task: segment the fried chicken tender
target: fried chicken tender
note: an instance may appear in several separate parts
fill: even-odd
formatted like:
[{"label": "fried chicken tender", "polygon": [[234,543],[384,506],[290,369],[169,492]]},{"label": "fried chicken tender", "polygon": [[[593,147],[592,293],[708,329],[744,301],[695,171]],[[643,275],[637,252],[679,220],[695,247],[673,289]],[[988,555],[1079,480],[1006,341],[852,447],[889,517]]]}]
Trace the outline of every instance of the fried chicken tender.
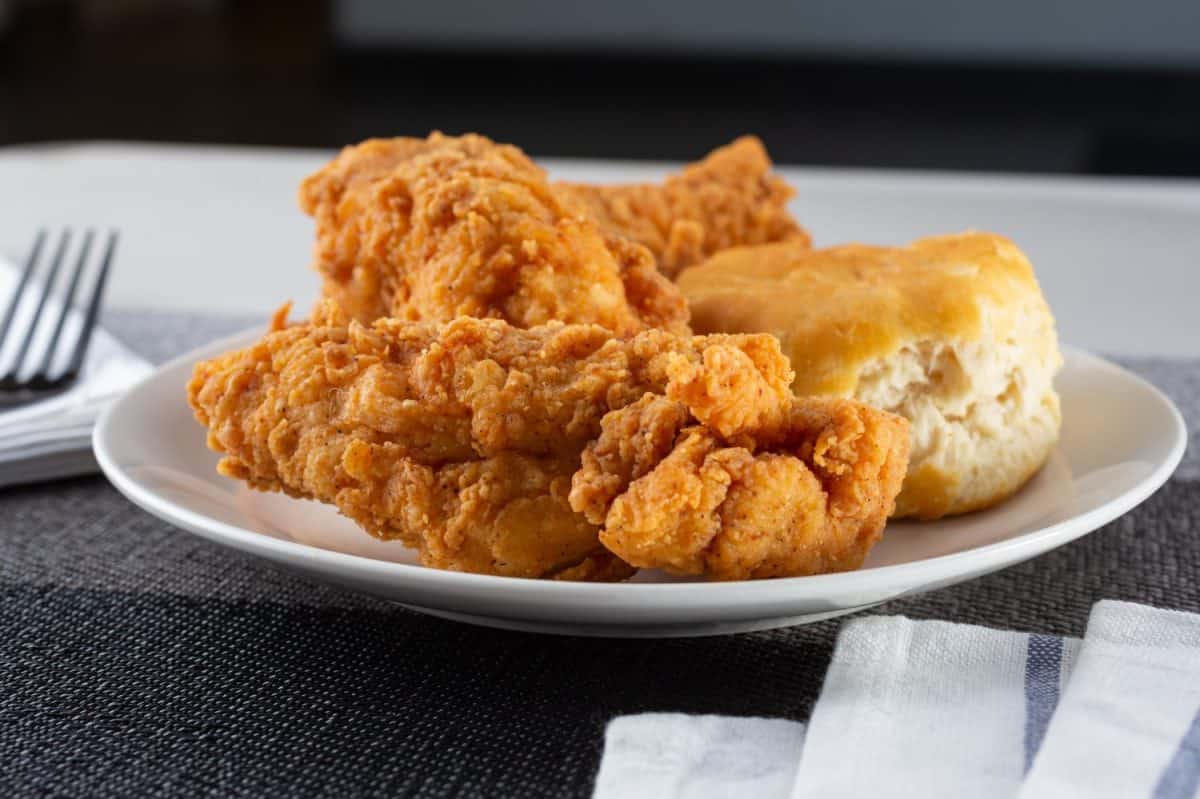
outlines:
[{"label": "fried chicken tender", "polygon": [[459,316],[498,318],[522,328],[553,321],[598,324],[623,337],[654,327],[687,334],[688,307],[676,288],[658,272],[651,252],[619,237],[606,237],[573,196],[552,189],[544,173],[517,148],[473,134],[454,138],[436,132],[426,139],[377,139],[344,149],[338,157],[301,184],[300,205],[317,222],[316,265],[323,276],[323,291],[363,324],[385,316],[409,320],[448,321]]},{"label": "fried chicken tender", "polygon": [[655,256],[660,272],[671,278],[684,268],[702,261],[719,250],[737,246],[768,243],[789,239],[808,244],[809,235],[789,214],[785,205],[795,192],[785,181],[770,174],[772,164],[761,141],[754,136],[745,136],[710,153],[704,160],[687,166],[680,174],[669,177],[664,183],[603,186],[566,183],[555,184],[555,188],[579,200],[608,234],[630,239],[648,247]]},{"label": "fried chicken tender", "polygon": [[[726,435],[739,435],[745,425],[767,417],[790,395],[791,371],[772,337],[762,335],[691,338],[651,329],[630,340],[617,340],[601,326],[552,324],[525,331],[500,321],[464,317],[443,325],[383,319],[369,328],[348,320],[335,304],[326,302],[310,323],[286,327],[281,312],[267,336],[255,345],[197,365],[187,391],[197,419],[209,429],[209,447],[225,454],[218,471],[256,487],[329,502],[377,537],[399,539],[418,549],[425,564],[450,569],[526,576],[625,577],[631,570],[611,561],[598,543],[596,527],[570,509],[567,494],[583,448],[600,433],[603,414],[634,402],[647,393],[673,397],[686,406],[692,419]],[[708,374],[714,368],[736,369],[745,376],[733,382]]]},{"label": "fried chicken tender", "polygon": [[902,479],[908,445],[904,421],[848,401],[795,399],[789,388],[793,374],[774,337],[765,334],[682,337],[654,329],[622,341],[600,326],[554,323],[526,330],[495,320],[464,317],[445,324],[382,319],[367,328],[327,301],[311,322],[286,327],[282,311],[263,341],[197,365],[187,392],[212,448],[225,454],[217,469],[256,488],[331,502],[370,533],[417,548],[423,563],[440,568],[531,577],[620,580],[642,565],[729,579],[815,572],[856,566],[879,535]]},{"label": "fried chicken tender", "polygon": [[851,401],[793,398],[782,418],[772,416],[767,425],[749,428],[741,435],[723,439],[710,429],[690,423],[686,410],[676,401],[648,395],[638,402],[604,416],[602,435],[583,452],[582,467],[574,476],[569,502],[590,521],[601,526],[600,541],[631,566],[729,580],[817,574],[858,568],[882,533],[902,484],[908,460],[908,428],[906,420]]}]

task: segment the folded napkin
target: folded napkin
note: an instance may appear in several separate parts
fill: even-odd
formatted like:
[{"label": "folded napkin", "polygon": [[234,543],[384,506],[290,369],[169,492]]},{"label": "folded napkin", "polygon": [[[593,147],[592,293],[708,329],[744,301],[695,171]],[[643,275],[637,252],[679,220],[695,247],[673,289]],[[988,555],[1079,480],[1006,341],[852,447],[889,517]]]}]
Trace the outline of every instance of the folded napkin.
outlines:
[{"label": "folded napkin", "polygon": [[849,621],[840,634],[822,691],[807,725],[774,719],[654,714],[618,718],[609,723],[595,796],[682,797],[751,796],[755,799],[826,797],[1022,797],[1099,796],[1195,797],[1200,786],[1200,616],[1115,602],[1101,602],[1093,609],[1084,640],[893,617],[871,617]]},{"label": "folded napkin", "polygon": [[[131,352],[103,329],[95,329],[80,377],[71,388],[50,398],[8,410],[0,409],[0,487],[94,472],[97,468],[91,449],[91,433],[98,416],[110,402],[152,371],[148,363]],[[24,333],[35,312],[42,286],[32,284],[26,287],[6,341],[0,347],[0,373],[6,373],[15,360]],[[22,376],[37,369],[47,348],[62,307],[57,297],[51,296],[48,300],[23,370]],[[65,366],[83,323],[83,315],[73,308],[68,314],[50,374]],[[12,265],[0,259],[0,309],[6,309],[17,282],[18,273]]]}]

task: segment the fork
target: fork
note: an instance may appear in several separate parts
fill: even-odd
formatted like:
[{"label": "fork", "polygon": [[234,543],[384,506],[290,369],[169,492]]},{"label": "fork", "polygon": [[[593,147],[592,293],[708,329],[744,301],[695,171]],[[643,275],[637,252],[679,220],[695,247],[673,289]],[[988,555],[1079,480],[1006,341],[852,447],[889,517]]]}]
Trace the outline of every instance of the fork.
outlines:
[{"label": "fork", "polygon": [[[118,238],[116,230],[108,232],[100,267],[87,302],[83,323],[65,366],[56,374],[51,373],[70,312],[88,263],[95,236],[94,230],[87,229],[62,301],[62,305],[48,343],[34,372],[25,377],[21,377],[57,278],[61,270],[73,235],[70,229],[60,232],[48,272],[43,281],[33,314],[25,327],[19,348],[7,371],[0,378],[0,406],[10,406],[28,403],[69,388],[79,377],[98,317],[104,290]],[[42,254],[48,235],[43,228],[37,235],[0,325],[0,351],[5,350],[10,334],[21,336],[23,331],[13,329],[13,324]]]}]

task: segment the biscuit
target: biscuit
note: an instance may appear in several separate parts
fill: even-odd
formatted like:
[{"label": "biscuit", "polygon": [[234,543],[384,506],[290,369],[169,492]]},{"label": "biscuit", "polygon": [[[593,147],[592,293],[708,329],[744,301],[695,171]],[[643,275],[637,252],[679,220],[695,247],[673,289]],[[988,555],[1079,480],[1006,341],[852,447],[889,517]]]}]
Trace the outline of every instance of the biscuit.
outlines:
[{"label": "biscuit", "polygon": [[1027,257],[1010,241],[993,233],[970,232],[922,239],[906,247],[842,246],[812,251],[784,243],[727,250],[680,275],[679,284],[691,306],[693,328],[698,332],[769,332],[778,336],[797,373],[792,388],[799,394],[851,397],[908,418],[911,423],[911,461],[894,516],[930,519],[986,508],[1015,493],[1045,463],[1057,441],[1062,417],[1052,378],[1062,362],[1053,319]]}]

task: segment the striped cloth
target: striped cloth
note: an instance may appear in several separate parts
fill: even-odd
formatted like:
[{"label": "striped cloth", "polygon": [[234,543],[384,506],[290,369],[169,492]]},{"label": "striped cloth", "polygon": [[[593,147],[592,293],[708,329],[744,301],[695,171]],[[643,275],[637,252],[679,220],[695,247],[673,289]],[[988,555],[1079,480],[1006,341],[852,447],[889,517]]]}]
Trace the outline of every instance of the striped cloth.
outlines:
[{"label": "striped cloth", "polygon": [[1079,794],[1101,799],[1144,795],[1156,799],[1193,799],[1200,788],[1200,615],[1155,609],[1126,603],[1102,602],[1093,611],[1076,667],[1020,796],[1024,799],[1039,799]]},{"label": "striped cloth", "polygon": [[807,726],[779,719],[649,714],[618,718],[609,725],[595,799],[625,797],[753,796],[757,799],[831,799],[868,796],[886,799],[971,796],[979,799],[1065,797],[1193,799],[1200,781],[1200,616],[1121,602],[1098,602],[1082,639],[996,630],[975,626],[885,616],[853,620],[841,632],[821,693]]},{"label": "striped cloth", "polygon": [[[653,711],[808,720],[821,689],[842,621],[738,636],[667,640],[588,640],[503,632],[438,620],[277,570],[172,528],[129,504],[99,476],[0,490],[0,795],[133,796],[209,795],[232,796],[590,796],[608,723],[614,717]],[[1185,412],[1194,443],[1176,477],[1146,503],[1106,528],[1037,559],[959,586],[887,604],[882,613],[1058,636],[1080,636],[1093,604],[1104,597],[1200,612],[1200,445],[1200,361],[1138,361],[1126,363],[1167,391]],[[149,360],[158,362],[257,320],[130,312],[107,315],[105,327]]]}]

